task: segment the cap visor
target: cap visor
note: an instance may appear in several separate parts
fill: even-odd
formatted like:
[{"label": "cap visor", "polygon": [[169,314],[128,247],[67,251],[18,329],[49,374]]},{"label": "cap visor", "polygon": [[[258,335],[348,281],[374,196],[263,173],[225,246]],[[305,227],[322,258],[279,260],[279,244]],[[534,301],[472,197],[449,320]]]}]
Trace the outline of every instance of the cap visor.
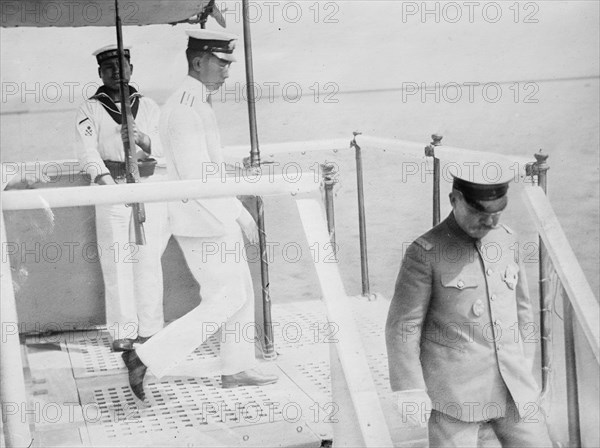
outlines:
[{"label": "cap visor", "polygon": [[227,53],[212,52],[213,55],[220,59],[230,62],[236,62],[237,60],[233,54]]}]

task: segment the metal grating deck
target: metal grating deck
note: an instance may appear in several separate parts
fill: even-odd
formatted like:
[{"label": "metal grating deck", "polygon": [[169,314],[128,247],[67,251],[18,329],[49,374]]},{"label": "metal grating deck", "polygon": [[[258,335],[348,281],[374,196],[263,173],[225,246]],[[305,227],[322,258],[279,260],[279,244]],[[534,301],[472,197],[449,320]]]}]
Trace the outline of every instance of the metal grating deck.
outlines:
[{"label": "metal grating deck", "polygon": [[[126,369],[119,354],[111,351],[111,339],[106,331],[76,333],[62,344],[63,353],[75,382],[82,416],[78,421],[77,432],[70,434],[70,441],[78,437],[85,446],[321,446],[322,440],[332,440],[336,409],[331,392],[329,349],[336,336],[336,325],[327,321],[322,301],[311,301],[291,304],[273,304],[274,333],[278,358],[274,361],[262,362],[259,369],[280,375],[279,383],[269,386],[222,389],[218,373],[219,333],[212,336],[178,367],[177,376],[166,377],[159,381],[150,374],[146,378],[145,387],[149,405],[138,401],[129,389]],[[405,445],[407,436],[396,431],[390,395],[384,337],[384,329],[388,300],[369,302],[361,298],[348,298],[358,324],[378,392],[392,434],[399,447]],[[45,426],[43,435],[49,438],[52,431]],[[423,434],[411,434],[412,439],[420,439]],[[200,378],[193,372],[204,372]],[[200,369],[198,365],[215,367]]]},{"label": "metal grating deck", "polygon": [[232,389],[221,389],[220,377],[174,379],[167,381],[147,382],[145,387],[148,398],[148,405],[141,404],[133,395],[124,376],[109,383],[91,385],[80,390],[82,406],[95,418],[88,419],[87,428],[95,445],[104,446],[128,445],[142,438],[149,441],[157,437],[163,442],[176,443],[179,434],[189,432],[201,433],[219,431],[230,433],[235,430],[240,434],[245,433],[248,444],[264,424],[281,424],[296,439],[294,444],[315,443],[319,439],[306,424],[303,417],[311,404],[305,397],[297,398],[294,384],[282,374],[274,364],[262,368],[277,373],[282,377],[277,384],[263,387],[247,387]]},{"label": "metal grating deck", "polygon": [[[92,335],[82,332],[77,337],[69,339],[66,343],[73,368],[75,378],[94,377],[100,375],[113,375],[127,371],[119,353],[113,352],[111,348],[112,340],[108,332],[100,331]],[[216,360],[220,352],[219,343],[220,331],[209,338],[191,354],[185,359],[189,363],[193,363],[201,361]]]}]

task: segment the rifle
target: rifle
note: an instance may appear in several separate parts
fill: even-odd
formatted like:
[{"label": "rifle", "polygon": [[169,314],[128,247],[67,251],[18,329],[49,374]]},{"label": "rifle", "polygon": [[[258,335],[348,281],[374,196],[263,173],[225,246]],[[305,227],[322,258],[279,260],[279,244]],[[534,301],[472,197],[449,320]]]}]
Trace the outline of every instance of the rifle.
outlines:
[{"label": "rifle", "polygon": [[[117,35],[117,43],[119,59],[120,91],[122,123],[122,127],[125,128],[128,136],[123,142],[125,156],[126,172],[126,183],[136,183],[140,181],[138,166],[135,157],[136,152],[135,147],[135,139],[132,125],[133,119],[129,97],[129,87],[128,83],[123,77],[125,62],[122,35],[122,24],[119,12],[118,0],[115,0],[116,27]],[[145,245],[145,234],[143,224],[146,220],[145,213],[145,208],[143,203],[134,203],[128,205],[132,207],[135,235],[135,243],[141,245]]]}]

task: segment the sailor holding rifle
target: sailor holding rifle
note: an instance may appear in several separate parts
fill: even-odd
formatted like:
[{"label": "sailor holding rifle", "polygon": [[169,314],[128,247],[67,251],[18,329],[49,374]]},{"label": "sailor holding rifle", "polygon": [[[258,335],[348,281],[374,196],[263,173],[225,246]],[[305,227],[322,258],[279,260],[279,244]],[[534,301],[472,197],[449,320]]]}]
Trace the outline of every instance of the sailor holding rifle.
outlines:
[{"label": "sailor holding rifle", "polygon": [[[113,340],[113,349],[117,351],[132,350],[134,342],[142,343],[163,328],[163,279],[161,257],[168,241],[167,216],[166,204],[156,203],[145,204],[146,214],[145,231],[147,244],[139,245],[134,242],[132,208],[127,204],[96,205],[96,229],[99,254],[104,282],[107,326]],[[107,45],[93,53],[98,64],[98,73],[103,83],[92,97],[80,106],[76,120],[76,149],[80,164],[95,185],[112,185],[125,183],[127,174],[123,139],[127,138],[120,106],[120,75],[128,83],[134,68],[130,61],[130,48],[124,48],[125,64],[122,75],[119,69],[117,45]],[[154,101],[142,95],[130,86],[130,101],[133,118],[133,132],[137,151],[134,160],[138,160],[141,182],[150,181],[156,164],[154,157],[162,155],[159,133],[160,109]]]}]

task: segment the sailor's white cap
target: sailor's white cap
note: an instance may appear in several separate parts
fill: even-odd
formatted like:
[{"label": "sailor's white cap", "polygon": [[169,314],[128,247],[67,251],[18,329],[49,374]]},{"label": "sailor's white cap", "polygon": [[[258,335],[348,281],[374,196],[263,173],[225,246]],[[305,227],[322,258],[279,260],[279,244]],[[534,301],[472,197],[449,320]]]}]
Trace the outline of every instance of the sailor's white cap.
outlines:
[{"label": "sailor's white cap", "polygon": [[233,54],[238,36],[233,34],[218,31],[202,29],[197,29],[193,30],[187,30],[186,33],[189,37],[188,48],[193,49],[210,52],[217,57],[227,61],[234,62],[237,60]]},{"label": "sailor's white cap", "polygon": [[[93,52],[93,56],[95,56],[97,60],[98,64],[101,64],[105,60],[110,59],[108,58],[118,57],[118,46],[115,44],[110,44],[100,48]],[[124,52],[124,56],[129,59],[130,55],[131,46],[124,46],[123,48]]]}]

